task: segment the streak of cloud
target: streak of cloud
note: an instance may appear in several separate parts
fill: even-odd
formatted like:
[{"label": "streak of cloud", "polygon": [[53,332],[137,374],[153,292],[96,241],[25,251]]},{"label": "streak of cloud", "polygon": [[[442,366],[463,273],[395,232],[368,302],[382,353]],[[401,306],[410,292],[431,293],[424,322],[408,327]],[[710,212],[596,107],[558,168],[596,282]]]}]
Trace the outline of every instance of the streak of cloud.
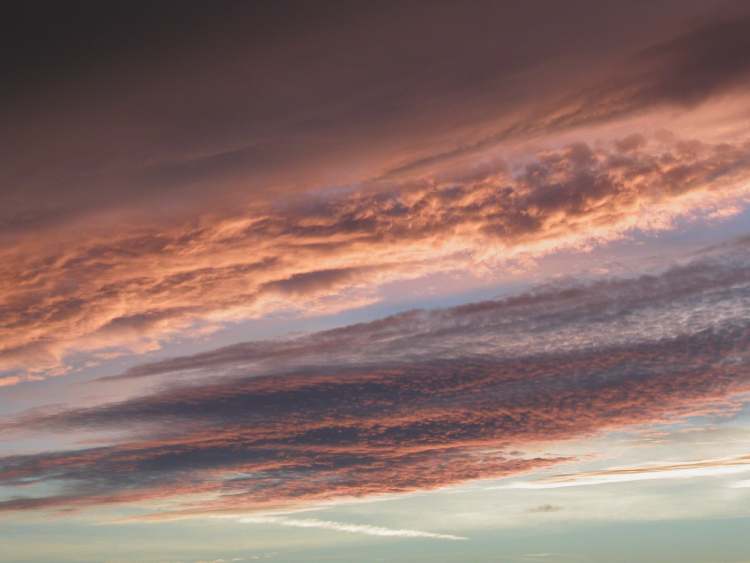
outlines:
[{"label": "streak of cloud", "polygon": [[240,519],[240,523],[259,524],[273,524],[283,526],[301,528],[315,528],[349,533],[360,534],[382,537],[421,538],[457,541],[468,540],[466,537],[449,534],[435,533],[406,529],[395,529],[377,526],[345,523],[333,521],[316,519],[298,519],[279,516],[261,516],[247,517]]},{"label": "streak of cloud", "polygon": [[552,477],[533,481],[523,481],[515,482],[492,488],[495,489],[546,489],[579,486],[585,486],[660,479],[685,479],[731,475],[750,471],[750,456],[739,456],[739,457],[693,461],[614,468],[571,474],[556,475]]},{"label": "streak of cloud", "polygon": [[[53,240],[73,226],[106,224],[114,211],[148,216],[150,220],[189,216],[206,207],[219,212],[277,192],[288,194],[327,186],[356,185],[395,170],[429,168],[470,148],[485,148],[502,139],[621,119],[660,106],[688,107],[722,95],[747,79],[747,9],[739,3],[721,2],[719,7],[692,0],[603,6],[590,0],[544,4],[544,25],[540,25],[539,7],[478,0],[470,10],[450,2],[440,3],[427,12],[412,4],[371,7],[360,3],[330,12],[299,2],[260,7],[234,4],[184,6],[180,19],[167,6],[136,15],[128,9],[106,10],[92,6],[76,21],[60,10],[69,27],[48,26],[41,34],[35,11],[21,11],[3,35],[10,37],[7,88],[26,92],[26,97],[3,103],[3,144],[0,210],[0,234],[20,241],[29,230]],[[43,71],[28,76],[41,50],[48,57]],[[433,30],[429,38],[413,32],[422,27]],[[71,40],[61,48],[55,43],[68,33]],[[135,46],[126,40],[134,33],[141,39]],[[299,20],[285,18],[285,12],[299,13]],[[179,42],[164,48],[167,37]]]}]

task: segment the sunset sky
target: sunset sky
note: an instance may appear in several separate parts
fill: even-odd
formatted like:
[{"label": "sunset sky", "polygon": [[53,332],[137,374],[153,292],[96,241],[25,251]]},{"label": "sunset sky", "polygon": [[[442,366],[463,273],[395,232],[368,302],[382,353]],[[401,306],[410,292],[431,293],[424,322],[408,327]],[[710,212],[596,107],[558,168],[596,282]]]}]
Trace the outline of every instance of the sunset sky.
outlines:
[{"label": "sunset sky", "polygon": [[293,2],[216,1],[106,2],[71,1],[10,3],[2,18],[0,142],[0,561],[38,563],[420,562],[587,563],[750,563],[750,4],[740,0],[657,0]]}]

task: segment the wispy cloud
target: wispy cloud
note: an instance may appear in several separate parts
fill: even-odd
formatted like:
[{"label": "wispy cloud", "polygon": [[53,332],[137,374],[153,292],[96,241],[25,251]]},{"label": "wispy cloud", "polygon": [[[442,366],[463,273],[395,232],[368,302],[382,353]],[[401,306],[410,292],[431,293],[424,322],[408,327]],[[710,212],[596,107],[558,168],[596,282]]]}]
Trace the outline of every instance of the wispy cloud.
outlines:
[{"label": "wispy cloud", "polygon": [[370,525],[354,524],[318,519],[297,519],[280,516],[253,516],[242,518],[239,522],[254,524],[271,524],[299,528],[313,528],[330,530],[334,531],[383,537],[418,538],[425,538],[458,541],[467,540],[467,537],[448,534],[436,533],[406,529],[396,529]]},{"label": "wispy cloud", "polygon": [[[492,489],[548,489],[578,486],[600,485],[627,482],[662,479],[685,479],[723,476],[750,472],[750,456],[679,462],[612,468],[595,471],[556,475],[548,478],[531,481],[521,481],[495,487]],[[732,486],[741,486],[736,483]]]}]

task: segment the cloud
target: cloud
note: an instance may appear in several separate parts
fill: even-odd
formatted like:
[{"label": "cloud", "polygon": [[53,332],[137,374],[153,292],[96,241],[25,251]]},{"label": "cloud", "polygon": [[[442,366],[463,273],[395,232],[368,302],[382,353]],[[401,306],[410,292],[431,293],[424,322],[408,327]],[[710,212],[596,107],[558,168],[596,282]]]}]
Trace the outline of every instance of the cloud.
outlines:
[{"label": "cloud", "polygon": [[269,371],[314,365],[333,365],[340,366],[415,360],[475,358],[479,360],[496,357],[521,359],[542,352],[549,354],[649,342],[715,330],[724,325],[742,323],[747,307],[746,296],[741,289],[750,277],[746,264],[747,241],[740,241],[733,245],[664,271],[659,275],[605,279],[582,284],[550,284],[517,296],[434,311],[413,310],[379,320],[282,340],[241,343],[199,354],[163,360],[134,367],[114,379],[190,373],[222,373],[226,370],[264,373]]},{"label": "cloud", "polygon": [[658,464],[614,468],[580,473],[556,475],[552,477],[533,481],[520,481],[501,486],[496,488],[527,489],[545,489],[575,486],[584,486],[659,479],[688,479],[693,478],[731,475],[750,471],[750,456],[740,456],[738,457]]},{"label": "cloud", "polygon": [[549,504],[543,504],[529,509],[529,512],[534,513],[544,513],[557,512],[563,509],[561,506]]},{"label": "cloud", "polygon": [[448,534],[435,533],[406,529],[395,529],[369,525],[353,524],[317,519],[297,519],[279,516],[254,516],[240,519],[241,523],[260,524],[274,524],[284,526],[300,528],[314,528],[383,537],[422,538],[450,540],[455,541],[468,540],[466,537]]},{"label": "cloud", "polygon": [[[649,59],[639,63],[651,73],[631,73],[632,79],[660,85],[650,97],[679,98],[682,92],[712,93],[724,87],[743,71],[742,38],[745,11],[728,5],[717,11],[732,22],[714,22],[717,10],[695,0],[602,8],[596,2],[579,0],[564,7],[546,6],[543,26],[537,9],[478,0],[470,10],[446,2],[427,13],[412,5],[342,8],[333,15],[296,1],[289,7],[189,5],[177,19],[170,7],[136,15],[126,8],[109,11],[93,8],[73,21],[63,10],[49,21],[67,20],[66,29],[40,25],[38,13],[17,8],[4,35],[11,38],[4,66],[8,71],[6,92],[24,92],[2,104],[5,123],[1,172],[0,235],[47,234],[52,240],[73,226],[109,225],[114,211],[145,216],[157,222],[175,214],[190,215],[208,207],[217,212],[277,193],[298,193],[304,189],[357,184],[389,168],[469,142],[504,123],[541,105],[548,117],[551,94],[578,92],[593,79],[602,81],[634,53],[652,45],[659,63],[656,69]],[[434,31],[429,38],[413,32],[423,26]],[[262,61],[263,79],[259,81],[256,61]],[[138,35],[137,46],[122,39]],[[696,79],[689,83],[684,74],[692,72]],[[41,69],[30,77],[28,68]]]},{"label": "cloud", "polygon": [[[428,312],[418,311],[277,343],[251,343],[135,369],[128,377],[169,373],[178,382],[126,400],[87,408],[32,412],[4,423],[3,431],[39,433],[117,430],[121,438],[96,448],[0,457],[0,486],[26,488],[27,496],[0,501],[1,511],[77,508],[122,503],[145,503],[174,498],[171,514],[156,512],[156,518],[310,505],[323,501],[435,489],[470,480],[511,476],[571,460],[555,454],[531,457],[518,452],[544,447],[550,452],[556,443],[617,429],[730,410],[737,396],[750,391],[747,350],[750,339],[750,259],[746,240],[702,252],[691,261],[656,275],[550,287],[505,299]],[[715,471],[714,467],[672,467],[672,471]],[[190,374],[189,383],[181,381],[180,374]]]},{"label": "cloud", "polygon": [[208,217],[202,222],[161,229],[120,230],[53,251],[20,247],[6,253],[0,273],[0,309],[4,322],[0,330],[0,369],[7,372],[6,384],[26,378],[66,373],[83,355],[94,362],[99,354],[152,351],[168,338],[185,337],[240,319],[259,317],[283,310],[304,314],[330,313],[377,300],[377,288],[391,281],[417,278],[433,272],[501,268],[514,260],[567,249],[584,248],[623,237],[633,229],[656,230],[669,228],[675,219],[713,213],[730,205],[744,207],[750,163],[750,146],[745,142],[718,144],[652,140],[624,151],[612,146],[594,147],[580,143],[538,152],[534,160],[511,172],[503,165],[483,172],[480,178],[459,182],[428,179],[380,192],[354,192],[333,197],[311,198],[283,207],[258,207],[233,217]]},{"label": "cloud", "polygon": [[[611,241],[634,229],[663,230],[682,217],[720,217],[743,210],[747,196],[748,140],[741,126],[746,105],[748,16],[744,6],[726,4],[720,18],[699,1],[608,7],[582,1],[544,10],[552,25],[539,25],[537,9],[477,1],[471,10],[448,3],[426,13],[412,6],[337,11],[332,19],[307,6],[295,6],[301,21],[287,21],[275,7],[193,7],[177,22],[168,8],[142,14],[92,12],[69,29],[38,31],[36,15],[19,15],[18,21],[34,21],[15,43],[24,46],[13,65],[7,82],[27,96],[6,103],[0,202],[0,380],[3,385],[64,373],[110,354],[153,351],[168,339],[204,333],[234,320],[260,317],[274,312],[327,313],[374,302],[382,285],[438,272],[496,269],[515,259]],[[680,122],[673,140],[656,142],[649,133]],[[137,48],[115,39],[142,30]],[[27,68],[47,68],[34,76],[46,86],[30,87]],[[263,81],[259,81],[250,60],[263,60]],[[415,27],[433,29],[432,38],[415,37]],[[176,50],[162,42],[191,37]],[[707,128],[697,114],[713,107]],[[95,43],[98,56],[79,59]],[[92,30],[112,29],[85,40]],[[67,36],[70,49],[57,44]]]},{"label": "cloud", "polygon": [[[734,96],[742,96],[738,92],[750,80],[750,68],[744,55],[750,47],[747,37],[750,30],[750,18],[745,15],[733,18],[728,15],[724,19],[704,22],[670,39],[658,41],[623,58],[613,65],[617,70],[606,73],[593,73],[597,78],[570,90],[558,85],[557,91],[564,91],[554,99],[539,103],[535,110],[487,136],[464,145],[404,163],[386,173],[383,177],[397,177],[420,170],[429,170],[442,163],[482,153],[489,148],[521,138],[538,138],[576,129],[595,126],[621,119],[633,119],[642,114],[655,112],[694,108],[712,97],[720,98],[734,90]],[[627,137],[633,143],[638,137],[634,134]],[[628,146],[620,141],[617,146]]]}]

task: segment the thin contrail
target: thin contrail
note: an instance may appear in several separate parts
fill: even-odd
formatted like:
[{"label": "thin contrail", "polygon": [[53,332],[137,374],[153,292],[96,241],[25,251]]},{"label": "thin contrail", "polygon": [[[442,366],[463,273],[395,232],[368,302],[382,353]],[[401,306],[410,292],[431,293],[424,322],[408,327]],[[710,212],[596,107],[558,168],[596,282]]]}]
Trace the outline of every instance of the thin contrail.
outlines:
[{"label": "thin contrail", "polygon": [[240,522],[245,523],[268,524],[274,524],[291,527],[306,528],[318,528],[351,533],[357,533],[375,536],[392,537],[427,538],[449,540],[465,540],[469,538],[448,534],[443,534],[405,529],[394,529],[369,525],[352,524],[318,519],[296,519],[278,516],[254,516],[242,518]]}]

